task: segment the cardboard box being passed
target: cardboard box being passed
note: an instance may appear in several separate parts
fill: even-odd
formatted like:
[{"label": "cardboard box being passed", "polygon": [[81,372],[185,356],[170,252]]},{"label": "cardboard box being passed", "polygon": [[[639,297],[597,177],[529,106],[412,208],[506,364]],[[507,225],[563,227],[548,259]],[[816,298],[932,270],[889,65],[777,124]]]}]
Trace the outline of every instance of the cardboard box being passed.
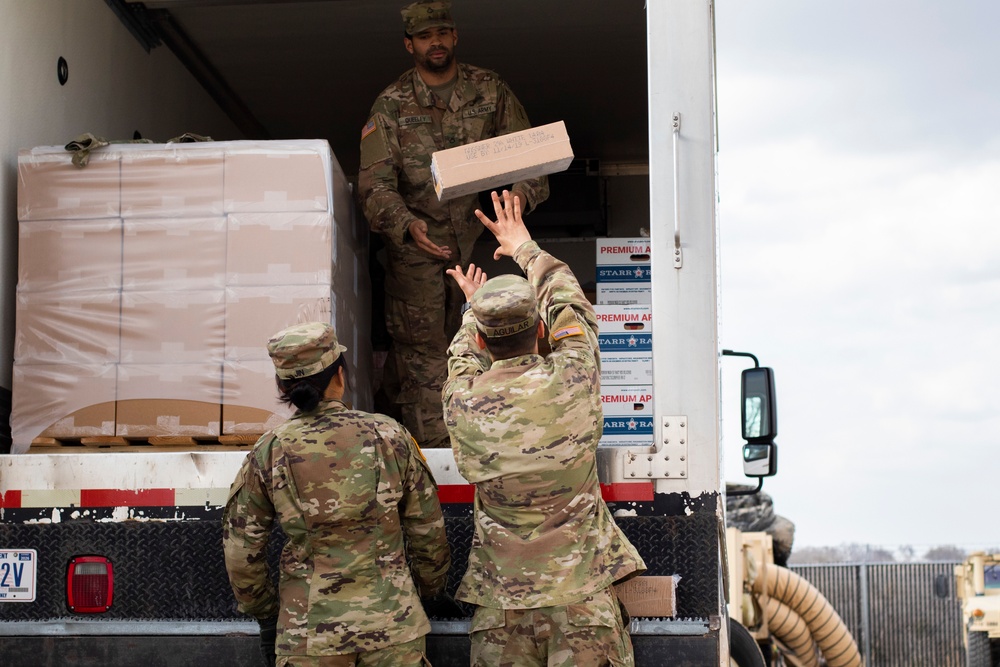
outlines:
[{"label": "cardboard box being passed", "polygon": [[671,617],[676,615],[676,605],[675,590],[680,575],[669,576],[639,576],[615,585],[615,591],[618,598],[632,617]]},{"label": "cardboard box being passed", "polygon": [[562,171],[569,166],[574,157],[564,122],[552,123],[436,152],[432,154],[431,170],[435,191],[440,201],[447,200]]}]

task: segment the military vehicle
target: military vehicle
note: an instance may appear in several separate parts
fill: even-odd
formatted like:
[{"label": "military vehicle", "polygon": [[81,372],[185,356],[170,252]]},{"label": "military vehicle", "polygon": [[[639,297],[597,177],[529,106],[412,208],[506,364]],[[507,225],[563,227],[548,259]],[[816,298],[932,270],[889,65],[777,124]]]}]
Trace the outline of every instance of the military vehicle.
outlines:
[{"label": "military vehicle", "polygon": [[1000,664],[1000,554],[989,554],[982,552],[976,552],[969,555],[962,564],[954,566],[955,590],[960,601],[963,619],[963,638],[966,649],[966,667],[995,667]]}]

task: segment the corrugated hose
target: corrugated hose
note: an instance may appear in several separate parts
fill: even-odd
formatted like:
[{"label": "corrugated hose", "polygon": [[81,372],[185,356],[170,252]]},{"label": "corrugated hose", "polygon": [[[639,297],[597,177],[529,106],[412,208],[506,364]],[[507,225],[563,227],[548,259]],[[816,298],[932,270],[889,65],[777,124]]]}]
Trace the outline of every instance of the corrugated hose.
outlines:
[{"label": "corrugated hose", "polygon": [[[757,577],[753,584],[755,593],[765,593],[778,602],[778,606],[767,605],[768,623],[777,623],[771,630],[776,636],[790,646],[797,646],[808,655],[809,649],[805,648],[800,621],[808,628],[810,645],[815,642],[829,667],[864,667],[856,643],[842,620],[832,606],[814,586],[797,574],[783,567],[769,564],[764,570],[763,576]],[[800,660],[806,657],[795,651]],[[782,606],[787,607],[788,613],[782,611]],[[803,662],[807,665],[815,665],[816,663]]]}]

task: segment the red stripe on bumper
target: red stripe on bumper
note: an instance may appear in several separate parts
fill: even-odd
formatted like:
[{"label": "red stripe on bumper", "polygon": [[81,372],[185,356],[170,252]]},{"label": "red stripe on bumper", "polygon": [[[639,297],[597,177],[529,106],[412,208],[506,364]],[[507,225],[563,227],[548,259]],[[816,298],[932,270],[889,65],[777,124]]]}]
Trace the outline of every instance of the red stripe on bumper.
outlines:
[{"label": "red stripe on bumper", "polygon": [[21,508],[21,490],[10,490],[0,495],[0,508]]},{"label": "red stripe on bumper", "polygon": [[80,507],[111,507],[172,506],[176,503],[174,489],[147,489],[135,491],[129,490],[103,489],[80,491]]},{"label": "red stripe on bumper", "polygon": [[473,503],[475,490],[473,485],[469,484],[445,484],[438,486],[438,495],[441,503]]},{"label": "red stripe on bumper", "polygon": [[602,496],[606,502],[623,501],[652,501],[654,498],[653,486],[652,482],[628,482],[624,483],[601,484]]}]

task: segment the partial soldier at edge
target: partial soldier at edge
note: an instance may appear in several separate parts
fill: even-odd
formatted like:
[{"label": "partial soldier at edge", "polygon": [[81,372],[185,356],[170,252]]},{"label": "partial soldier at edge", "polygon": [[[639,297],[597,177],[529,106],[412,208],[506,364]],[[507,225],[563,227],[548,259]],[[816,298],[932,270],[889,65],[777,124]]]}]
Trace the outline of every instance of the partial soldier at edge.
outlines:
[{"label": "partial soldier at edge", "polygon": [[[223,544],[228,575],[240,610],[258,619],[261,629],[261,650],[267,665],[305,667],[388,666],[427,665],[424,640],[431,627],[421,599],[440,604],[451,560],[435,482],[411,435],[392,418],[349,409],[343,401],[346,363],[332,326],[317,322],[292,326],[272,336],[266,345],[274,364],[280,399],[298,408],[291,418],[260,438],[244,462],[230,490],[223,517]],[[277,591],[268,572],[267,547],[276,520],[287,538],[280,557]]]}]

